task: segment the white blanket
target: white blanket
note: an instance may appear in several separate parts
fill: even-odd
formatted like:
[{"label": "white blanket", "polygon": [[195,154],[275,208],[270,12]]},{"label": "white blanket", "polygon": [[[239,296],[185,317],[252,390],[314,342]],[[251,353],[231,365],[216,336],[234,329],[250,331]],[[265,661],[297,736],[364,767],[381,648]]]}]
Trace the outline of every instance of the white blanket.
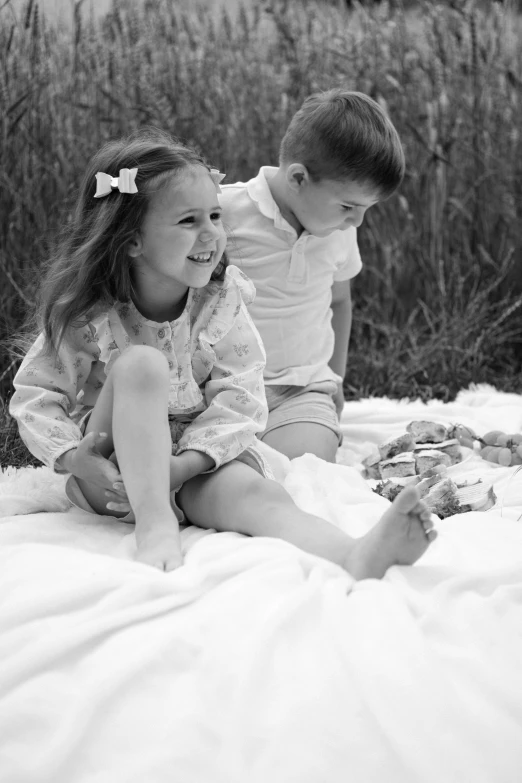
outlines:
[{"label": "white blanket", "polygon": [[[186,564],[168,575],[132,561],[135,545],[132,527],[66,508],[62,480],[43,468],[6,472],[0,481],[0,782],[13,783],[384,783],[520,783],[522,764],[522,520],[522,471],[490,465],[468,451],[465,462],[451,469],[455,474],[493,479],[499,502],[490,512],[458,515],[438,523],[439,538],[415,567],[391,567],[384,579],[355,582],[338,567],[274,539],[249,539],[233,533],[218,534],[189,527],[182,534]],[[274,462],[278,474],[297,502],[359,536],[381,515],[388,502],[371,492],[355,467],[376,442],[403,431],[409,421],[420,418],[469,424],[480,433],[493,428],[522,433],[522,398],[481,388],[461,393],[455,403],[425,405],[374,399],[345,405],[343,465],[332,466],[310,456]]]}]

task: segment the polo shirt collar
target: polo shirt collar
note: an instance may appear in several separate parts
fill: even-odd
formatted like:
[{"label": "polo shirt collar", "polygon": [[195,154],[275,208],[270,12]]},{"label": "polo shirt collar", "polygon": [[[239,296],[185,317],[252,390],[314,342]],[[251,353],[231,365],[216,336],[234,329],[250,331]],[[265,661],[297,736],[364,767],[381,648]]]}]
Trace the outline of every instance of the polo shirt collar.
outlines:
[{"label": "polo shirt collar", "polygon": [[272,196],[267,180],[266,175],[277,171],[277,167],[267,166],[261,167],[257,176],[249,181],[247,185],[247,191],[252,200],[256,202],[260,211],[264,216],[273,221],[276,228],[290,233],[295,237],[296,231],[281,214],[280,210]]}]

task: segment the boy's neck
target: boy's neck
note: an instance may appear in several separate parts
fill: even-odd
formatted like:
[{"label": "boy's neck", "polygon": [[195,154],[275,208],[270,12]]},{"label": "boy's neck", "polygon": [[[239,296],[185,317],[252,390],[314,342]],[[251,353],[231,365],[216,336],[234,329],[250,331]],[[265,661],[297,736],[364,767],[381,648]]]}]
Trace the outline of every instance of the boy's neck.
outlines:
[{"label": "boy's neck", "polygon": [[299,237],[304,229],[295,216],[292,210],[290,201],[288,188],[284,171],[279,166],[275,173],[268,176],[267,181],[271,194],[284,219],[293,227]]}]

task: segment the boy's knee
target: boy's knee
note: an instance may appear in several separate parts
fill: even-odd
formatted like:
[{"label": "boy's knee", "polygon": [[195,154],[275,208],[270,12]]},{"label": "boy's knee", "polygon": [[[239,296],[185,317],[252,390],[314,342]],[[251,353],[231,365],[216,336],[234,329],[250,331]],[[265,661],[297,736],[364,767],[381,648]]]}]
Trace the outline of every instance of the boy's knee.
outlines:
[{"label": "boy's knee", "polygon": [[115,363],[112,372],[115,381],[123,377],[127,385],[130,382],[135,382],[139,384],[168,380],[169,372],[169,367],[167,359],[160,351],[155,348],[143,345],[145,346],[132,346],[122,353]]}]

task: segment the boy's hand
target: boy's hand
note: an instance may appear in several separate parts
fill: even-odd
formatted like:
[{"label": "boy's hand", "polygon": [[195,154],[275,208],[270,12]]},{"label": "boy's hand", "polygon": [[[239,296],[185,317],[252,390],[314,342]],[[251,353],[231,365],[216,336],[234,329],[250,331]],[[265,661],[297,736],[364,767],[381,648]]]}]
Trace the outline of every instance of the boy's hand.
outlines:
[{"label": "boy's hand", "polygon": [[343,384],[341,381],[338,385],[336,393],[334,394],[333,399],[338,417],[340,418],[344,407],[345,401],[343,388]]}]

